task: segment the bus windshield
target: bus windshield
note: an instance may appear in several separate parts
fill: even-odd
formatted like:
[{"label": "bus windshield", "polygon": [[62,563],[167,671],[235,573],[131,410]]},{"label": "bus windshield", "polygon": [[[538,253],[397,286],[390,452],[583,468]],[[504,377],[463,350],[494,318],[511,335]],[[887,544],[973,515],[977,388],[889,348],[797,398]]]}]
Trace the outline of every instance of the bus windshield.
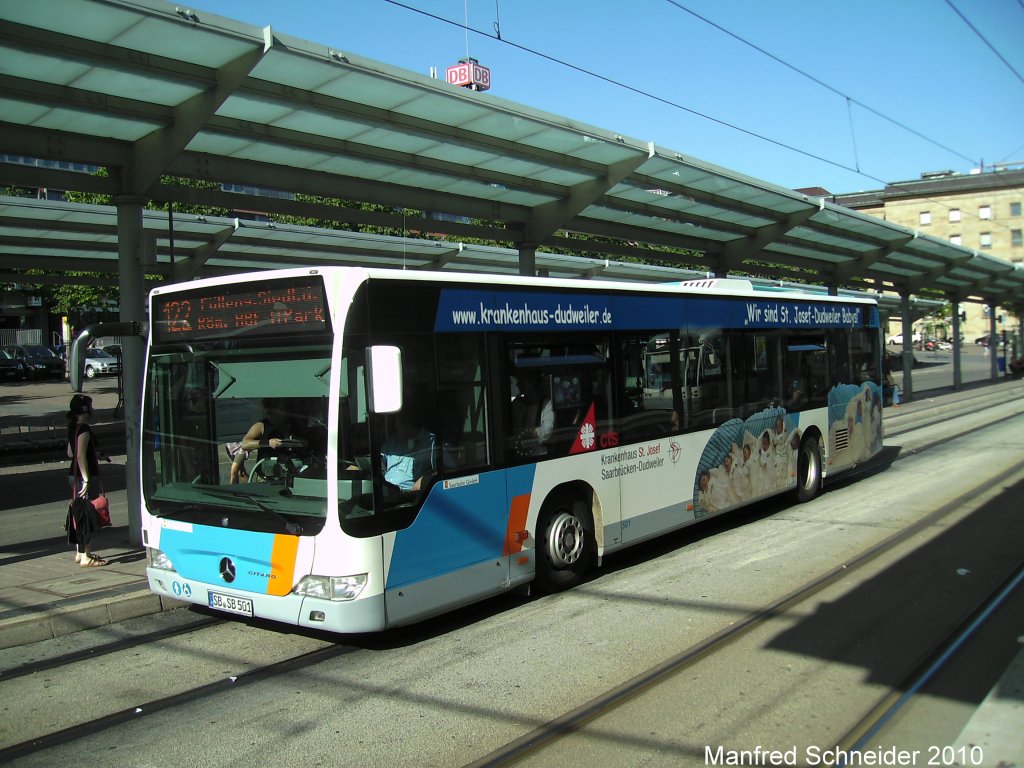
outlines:
[{"label": "bus windshield", "polygon": [[144,406],[143,494],[149,511],[158,517],[249,530],[311,535],[322,529],[326,516],[326,469],[328,394],[331,350],[329,340],[296,344],[294,338],[266,339],[235,342],[201,342],[152,348],[150,355]]}]

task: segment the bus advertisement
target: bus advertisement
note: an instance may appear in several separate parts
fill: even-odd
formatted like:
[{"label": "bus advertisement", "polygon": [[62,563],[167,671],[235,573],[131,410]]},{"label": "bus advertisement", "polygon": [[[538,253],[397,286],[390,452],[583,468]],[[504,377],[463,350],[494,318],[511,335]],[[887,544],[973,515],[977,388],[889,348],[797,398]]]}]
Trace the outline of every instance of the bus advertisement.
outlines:
[{"label": "bus advertisement", "polygon": [[758,289],[742,279],[665,285],[495,277],[337,267],[286,270],[203,280],[155,289],[151,295],[141,454],[142,525],[152,591],[228,613],[343,633],[373,631],[407,624],[526,584],[551,592],[571,587],[616,550],[783,492],[805,502],[818,494],[824,477],[859,465],[882,449],[879,318],[874,300]]}]

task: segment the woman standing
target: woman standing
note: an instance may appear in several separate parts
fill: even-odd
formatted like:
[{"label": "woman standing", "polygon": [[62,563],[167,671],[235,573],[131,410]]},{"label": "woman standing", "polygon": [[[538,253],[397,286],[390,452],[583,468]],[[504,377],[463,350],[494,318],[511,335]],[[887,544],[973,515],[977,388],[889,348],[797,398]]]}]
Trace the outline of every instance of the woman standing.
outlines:
[{"label": "woman standing", "polygon": [[[90,425],[93,414],[92,398],[79,394],[71,399],[68,414],[68,455],[71,460],[69,471],[69,485],[74,496],[91,501],[102,493],[99,475],[99,457],[96,440]],[[74,536],[77,550],[75,560],[83,567],[105,566],[108,562],[92,553],[92,539],[99,526],[96,514],[73,514],[71,522],[74,527]]]}]

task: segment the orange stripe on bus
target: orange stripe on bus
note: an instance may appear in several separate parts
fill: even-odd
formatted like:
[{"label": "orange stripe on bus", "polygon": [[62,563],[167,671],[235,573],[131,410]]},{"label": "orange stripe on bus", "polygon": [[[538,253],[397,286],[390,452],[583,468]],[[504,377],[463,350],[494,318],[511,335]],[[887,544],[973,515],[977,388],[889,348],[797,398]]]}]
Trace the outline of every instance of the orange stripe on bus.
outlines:
[{"label": "orange stripe on bus", "polygon": [[529,508],[530,494],[525,494],[512,498],[503,554],[505,556],[520,552],[522,548],[522,541],[517,539],[516,533],[525,529]]},{"label": "orange stripe on bus", "polygon": [[271,556],[271,574],[268,581],[267,594],[279,596],[287,595],[292,589],[299,540],[297,536],[279,534],[274,536],[274,543]]}]

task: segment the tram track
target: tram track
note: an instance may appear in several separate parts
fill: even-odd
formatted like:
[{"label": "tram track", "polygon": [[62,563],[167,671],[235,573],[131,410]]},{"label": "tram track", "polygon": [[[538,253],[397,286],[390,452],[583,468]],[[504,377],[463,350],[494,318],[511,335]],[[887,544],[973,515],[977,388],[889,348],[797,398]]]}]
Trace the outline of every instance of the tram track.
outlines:
[{"label": "tram track", "polygon": [[0,749],[0,765],[6,764],[12,760],[57,746],[150,716],[176,707],[207,698],[228,693],[233,690],[305,669],[359,650],[356,646],[338,644],[321,648],[293,657],[270,663],[239,674],[226,677],[164,697],[140,703],[31,739]]},{"label": "tram track", "polygon": [[0,670],[0,684],[19,678],[38,673],[52,670],[88,660],[183,636],[225,623],[227,619],[216,617],[207,617],[185,626],[165,628],[116,640],[48,658],[34,661],[6,670]]},{"label": "tram track", "polygon": [[999,609],[1015,591],[1024,585],[1024,559],[1022,559],[970,610],[949,631],[921,660],[892,691],[881,698],[876,705],[837,742],[839,751],[844,753],[861,751],[869,746],[900,711],[952,662],[995,611]]},{"label": "tram track", "polygon": [[[904,426],[903,423],[909,419],[901,412],[895,414],[889,409],[883,422],[885,429],[885,439],[891,439],[915,431],[931,427],[948,419],[950,415],[961,415],[966,412],[975,413],[986,410],[997,409],[1021,400],[1024,390],[1024,386],[1011,384],[1004,389],[996,392],[986,391],[968,395],[941,408],[934,409],[930,416],[924,417],[919,413],[913,414],[911,423]],[[984,404],[980,410],[973,409],[977,404]]]},{"label": "tram track", "polygon": [[[933,512],[777,600],[742,617],[727,628],[687,647],[681,652],[616,687],[479,759],[472,766],[509,766],[543,750],[681,672],[734,643],[768,621],[783,616],[821,592],[869,564],[962,507],[973,490],[954,499]],[[226,693],[243,686],[265,681],[341,657],[361,648],[347,645],[330,645],[159,698],[155,698],[0,749],[0,764],[184,705]],[[116,641],[0,673],[0,683],[39,672],[69,666],[121,651],[223,624],[225,619],[211,617],[187,627],[165,630]],[[974,398],[956,413],[946,412],[944,420],[993,412],[986,423],[1006,421],[1005,400],[980,409]],[[901,461],[964,436],[957,434],[925,442],[887,462]],[[986,482],[1000,482],[1024,470],[1023,460]],[[899,432],[902,437],[934,425],[933,420]],[[1014,416],[1024,414],[1024,404]]]},{"label": "tram track", "polygon": [[[464,768],[505,768],[535,757],[661,684],[696,666],[700,662],[736,643],[773,619],[780,618],[812,600],[824,590],[838,584],[959,511],[976,496],[977,489],[973,488],[925,516],[768,605],[745,615],[718,632],[690,646],[663,662],[470,763]],[[1022,560],[1003,580],[971,608],[893,690],[915,690],[938,669],[937,664],[947,661],[952,648],[958,647],[969,630],[973,631],[989,612],[991,603],[1004,598],[1007,590],[1020,586],[1024,564]],[[905,695],[889,693],[849,730],[839,748],[860,749],[905,701]],[[890,464],[908,459],[963,437],[963,432],[929,441],[886,462]],[[947,412],[943,419],[971,416],[1004,407],[1012,397],[979,409],[972,403],[952,414]],[[1024,473],[1024,460],[1020,460],[997,475],[985,480],[984,485],[1000,484]],[[870,462],[856,471],[842,475],[842,479],[878,470],[877,462]],[[901,430],[900,436],[934,427],[935,419]],[[1004,412],[994,415],[987,423],[1005,422],[1009,416]],[[1009,418],[1020,418],[1024,411],[1022,403]]]}]

